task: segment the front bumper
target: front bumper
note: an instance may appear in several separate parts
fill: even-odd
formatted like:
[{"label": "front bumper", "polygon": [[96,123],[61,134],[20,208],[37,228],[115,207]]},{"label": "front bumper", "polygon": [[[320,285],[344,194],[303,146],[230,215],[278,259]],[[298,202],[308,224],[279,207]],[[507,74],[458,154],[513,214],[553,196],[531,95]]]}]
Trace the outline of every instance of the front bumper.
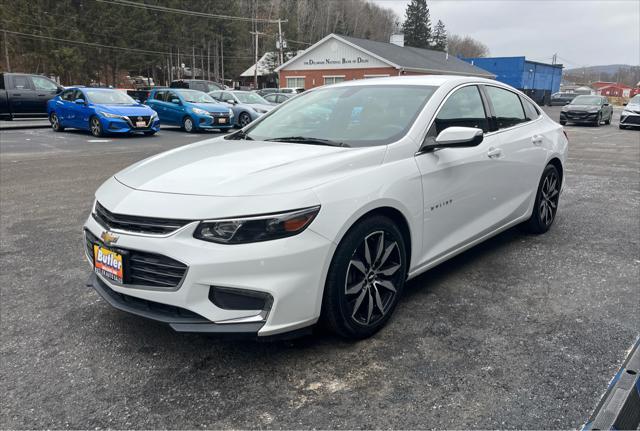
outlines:
[{"label": "front bumper", "polygon": [[[176,331],[224,333],[254,333],[261,337],[290,332],[313,325],[318,319],[328,264],[335,248],[334,244],[308,228],[299,235],[278,240],[250,244],[228,245],[210,243],[192,238],[198,222],[192,222],[170,235],[162,237],[119,233],[117,249],[156,253],[184,263],[187,269],[183,279],[175,289],[164,289],[141,286],[122,285],[98,275],[90,280],[92,286],[114,307],[138,315],[167,323]],[[257,292],[271,297],[268,308],[261,310],[244,310],[221,308],[211,298],[211,288],[218,288],[241,292]],[[90,215],[84,228],[97,237],[106,230]],[[177,308],[171,316],[156,313],[150,310],[162,305]],[[131,307],[132,300],[142,301],[141,307]],[[87,258],[93,268],[93,257],[87,252]],[[180,316],[181,312],[190,318],[185,320]]]},{"label": "front bumper", "polygon": [[635,112],[623,111],[621,114],[620,121],[620,125],[627,126],[640,127],[640,113]]},{"label": "front bumper", "polygon": [[[215,129],[226,130],[232,128],[234,124],[234,117],[227,116],[217,116],[199,115],[193,114],[192,116],[195,124],[198,129]],[[224,122],[222,125],[219,121],[224,118]]]},{"label": "front bumper", "polygon": [[598,112],[594,113],[589,113],[585,112],[585,113],[574,114],[565,112],[560,112],[560,120],[569,122],[578,123],[593,123],[597,120]]},{"label": "front bumper", "polygon": [[109,118],[101,117],[100,120],[102,124],[103,131],[107,133],[123,133],[146,132],[158,132],[160,129],[160,120],[157,118],[151,120],[143,127],[136,127],[128,120],[117,118]]}]

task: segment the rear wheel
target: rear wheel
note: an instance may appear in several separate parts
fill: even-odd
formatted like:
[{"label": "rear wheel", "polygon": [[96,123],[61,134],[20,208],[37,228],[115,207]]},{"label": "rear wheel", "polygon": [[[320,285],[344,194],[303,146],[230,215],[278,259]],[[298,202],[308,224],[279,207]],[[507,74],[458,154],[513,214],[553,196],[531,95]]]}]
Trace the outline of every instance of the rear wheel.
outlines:
[{"label": "rear wheel", "polygon": [[191,117],[188,116],[184,118],[182,123],[182,127],[186,132],[191,133],[195,132],[196,128],[193,121]]},{"label": "rear wheel", "polygon": [[54,111],[50,116],[50,121],[52,128],[55,132],[59,132],[64,131],[64,127],[61,126],[60,121],[56,113]]},{"label": "rear wheel", "polygon": [[103,135],[103,130],[102,125],[98,117],[94,116],[90,118],[90,131],[93,136],[98,137],[102,137]]},{"label": "rear wheel", "polygon": [[322,319],[332,331],[346,338],[361,339],[373,335],[386,324],[394,310],[404,286],[407,266],[405,245],[403,237],[397,226],[389,218],[382,216],[374,216],[361,221],[349,231],[340,243],[334,255],[327,277],[324,294]]},{"label": "rear wheel", "polygon": [[522,228],[529,233],[538,234],[542,234],[549,230],[554,221],[559,202],[559,197],[561,184],[560,175],[557,169],[553,164],[548,164],[543,172],[539,185],[531,218],[522,224]]}]

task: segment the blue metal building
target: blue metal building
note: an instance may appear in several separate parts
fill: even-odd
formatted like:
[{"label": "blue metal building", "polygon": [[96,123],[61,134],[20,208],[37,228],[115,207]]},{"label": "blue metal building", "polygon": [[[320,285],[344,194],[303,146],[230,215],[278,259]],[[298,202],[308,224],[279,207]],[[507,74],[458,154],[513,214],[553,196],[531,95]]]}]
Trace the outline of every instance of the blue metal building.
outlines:
[{"label": "blue metal building", "polygon": [[559,91],[562,75],[563,66],[560,64],[547,64],[528,60],[523,56],[521,57],[497,57],[475,58],[463,58],[461,59],[496,75],[496,80],[512,86],[522,91],[541,105],[548,102],[551,94]]}]

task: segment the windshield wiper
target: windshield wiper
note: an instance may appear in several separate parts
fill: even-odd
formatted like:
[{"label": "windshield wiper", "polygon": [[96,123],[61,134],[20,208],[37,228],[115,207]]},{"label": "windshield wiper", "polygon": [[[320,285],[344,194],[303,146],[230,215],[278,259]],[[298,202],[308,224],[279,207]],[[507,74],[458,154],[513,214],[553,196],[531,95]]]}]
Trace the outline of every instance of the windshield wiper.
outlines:
[{"label": "windshield wiper", "polygon": [[266,139],[266,141],[281,142],[286,142],[307,144],[316,145],[322,145],[340,147],[349,147],[349,145],[342,142],[338,142],[330,140],[318,138],[299,136],[292,136],[288,137],[281,137],[269,139]]},{"label": "windshield wiper", "polygon": [[247,133],[242,130],[240,130],[236,132],[228,135],[224,137],[224,139],[229,140],[254,140]]}]

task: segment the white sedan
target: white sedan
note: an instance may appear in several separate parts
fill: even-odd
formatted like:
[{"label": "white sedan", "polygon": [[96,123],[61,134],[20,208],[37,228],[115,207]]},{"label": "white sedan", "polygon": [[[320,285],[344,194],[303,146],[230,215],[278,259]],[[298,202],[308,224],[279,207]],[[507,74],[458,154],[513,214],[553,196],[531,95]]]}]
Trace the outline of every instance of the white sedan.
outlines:
[{"label": "white sedan", "polygon": [[87,255],[94,271],[89,282],[113,307],[169,324],[176,331],[245,334],[264,337],[306,331],[319,321],[346,338],[368,338],[388,322],[400,298],[406,281],[496,234],[518,224],[536,234],[545,233],[555,220],[563,184],[568,141],[561,126],[550,119],[532,100],[517,90],[492,80],[447,76],[413,76],[351,81],[307,91],[234,134],[189,145],[148,158],[116,174],[100,187],[84,229]]}]

